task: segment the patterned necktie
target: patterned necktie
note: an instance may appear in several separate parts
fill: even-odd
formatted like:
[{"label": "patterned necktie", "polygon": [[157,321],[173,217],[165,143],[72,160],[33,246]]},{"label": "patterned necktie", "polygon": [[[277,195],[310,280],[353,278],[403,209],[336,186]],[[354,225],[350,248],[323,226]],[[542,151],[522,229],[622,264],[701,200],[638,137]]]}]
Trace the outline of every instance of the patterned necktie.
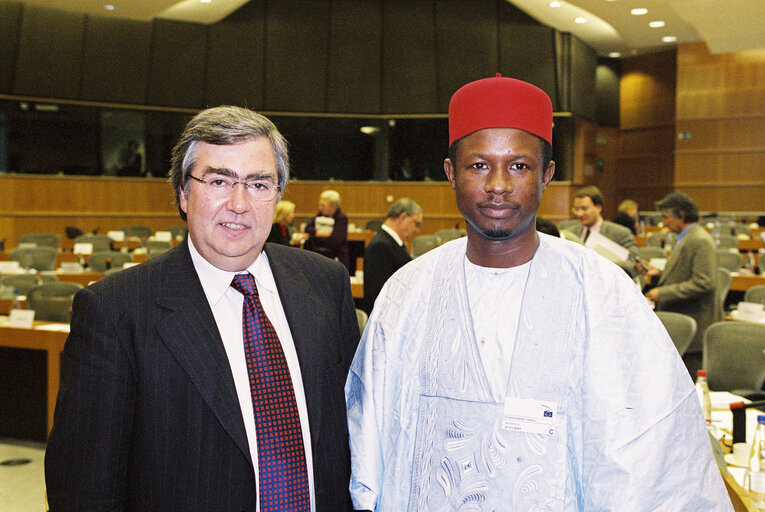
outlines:
[{"label": "patterned necktie", "polygon": [[262,308],[254,278],[250,273],[236,275],[231,286],[244,295],[243,316],[243,335],[245,354],[249,377],[257,436],[260,512],[310,511],[310,497],[302,432],[290,373],[276,331]]}]

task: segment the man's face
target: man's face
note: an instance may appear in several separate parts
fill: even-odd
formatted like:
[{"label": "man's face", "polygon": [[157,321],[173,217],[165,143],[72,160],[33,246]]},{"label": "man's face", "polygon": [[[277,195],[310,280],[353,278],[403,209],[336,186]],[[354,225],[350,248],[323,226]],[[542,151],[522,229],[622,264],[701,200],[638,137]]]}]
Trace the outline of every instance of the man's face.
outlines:
[{"label": "man's face", "polygon": [[456,194],[457,206],[466,220],[468,229],[485,238],[498,241],[510,239],[523,232],[535,229],[534,219],[540,203],[543,191],[553,176],[555,166],[553,161],[542,169],[542,144],[538,138],[521,130],[510,128],[491,128],[479,130],[461,139],[458,144],[456,162],[445,160],[444,169]]},{"label": "man's face", "polygon": [[590,197],[578,197],[574,198],[573,206],[572,210],[573,212],[584,226],[590,227],[596,224],[601,217],[602,207],[601,205],[595,205]]},{"label": "man's face", "polygon": [[324,216],[330,217],[333,216],[337,209],[337,206],[332,204],[326,199],[320,199],[318,207],[319,207],[319,212]]},{"label": "man's face", "polygon": [[396,225],[396,231],[404,243],[408,243],[419,233],[423,217],[422,211],[418,213],[410,216],[405,213],[401,214]]},{"label": "man's face", "polygon": [[[240,183],[224,197],[213,197],[206,190],[206,185],[190,179],[188,196],[181,189],[180,206],[187,216],[189,235],[200,254],[215,267],[228,271],[240,271],[252,264],[259,254],[270,231],[277,198],[270,201],[254,201]],[[201,142],[197,144],[196,161],[191,171],[192,176],[208,180],[215,173],[226,175],[236,181],[258,178],[272,179],[274,184],[278,183],[277,164],[272,145],[264,136],[236,144],[224,145],[214,145]]]},{"label": "man's face", "polygon": [[671,232],[676,233],[680,233],[684,228],[684,222],[683,218],[673,216],[670,212],[666,211],[661,211],[662,218],[662,222],[664,226],[668,228]]}]

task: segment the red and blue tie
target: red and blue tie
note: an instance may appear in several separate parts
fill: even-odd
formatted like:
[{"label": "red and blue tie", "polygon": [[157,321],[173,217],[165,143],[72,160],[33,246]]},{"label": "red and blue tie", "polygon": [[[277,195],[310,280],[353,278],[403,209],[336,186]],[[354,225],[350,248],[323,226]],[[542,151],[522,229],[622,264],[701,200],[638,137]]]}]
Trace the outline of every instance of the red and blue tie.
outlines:
[{"label": "red and blue tie", "polygon": [[254,277],[249,273],[236,275],[231,286],[244,295],[243,314],[243,339],[253,405],[257,439],[259,480],[260,512],[310,511],[310,498],[306,462],[300,421],[292,382],[286,360],[275,329],[266,315],[260,302]]}]

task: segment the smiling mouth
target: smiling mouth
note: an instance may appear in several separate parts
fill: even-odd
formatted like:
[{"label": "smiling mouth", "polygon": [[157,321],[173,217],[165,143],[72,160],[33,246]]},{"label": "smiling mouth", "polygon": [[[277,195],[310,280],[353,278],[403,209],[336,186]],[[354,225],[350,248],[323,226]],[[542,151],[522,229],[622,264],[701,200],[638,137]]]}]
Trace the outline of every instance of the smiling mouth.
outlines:
[{"label": "smiling mouth", "polygon": [[232,230],[240,231],[241,230],[247,229],[247,226],[241,224],[233,223],[221,223],[222,226]]},{"label": "smiling mouth", "polygon": [[485,203],[477,205],[479,209],[488,213],[505,213],[519,210],[521,206],[516,203]]}]

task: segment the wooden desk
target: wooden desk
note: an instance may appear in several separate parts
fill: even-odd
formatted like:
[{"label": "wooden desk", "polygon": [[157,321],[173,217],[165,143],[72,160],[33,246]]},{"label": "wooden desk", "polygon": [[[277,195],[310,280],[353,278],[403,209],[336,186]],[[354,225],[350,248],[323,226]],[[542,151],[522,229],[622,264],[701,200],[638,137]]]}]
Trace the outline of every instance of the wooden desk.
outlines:
[{"label": "wooden desk", "polygon": [[[47,356],[47,391],[46,395],[47,411],[47,429],[49,433],[53,423],[53,416],[60,380],[60,358],[68,333],[63,331],[42,330],[38,328],[27,329],[4,326],[0,326],[0,346],[14,348],[45,351]],[[50,322],[35,322],[35,327],[53,324]]]},{"label": "wooden desk", "polygon": [[81,273],[55,273],[59,281],[68,282],[74,282],[86,286],[92,282],[102,279],[103,275],[102,273],[92,272],[85,272]]},{"label": "wooden desk", "polygon": [[752,287],[756,285],[765,285],[765,275],[733,275],[731,283],[730,290],[737,291],[745,291]]},{"label": "wooden desk", "polygon": [[363,298],[363,282],[352,281],[351,283],[351,287],[352,295],[354,299],[359,299]]},{"label": "wooden desk", "polygon": [[[0,299],[0,315],[9,315],[13,304],[13,299]],[[19,300],[22,309],[26,308],[26,300]]]},{"label": "wooden desk", "polygon": [[363,241],[366,246],[370,241],[376,233],[375,231],[367,230],[363,230],[359,232],[355,231],[353,232],[348,232],[347,239],[350,241]]}]

